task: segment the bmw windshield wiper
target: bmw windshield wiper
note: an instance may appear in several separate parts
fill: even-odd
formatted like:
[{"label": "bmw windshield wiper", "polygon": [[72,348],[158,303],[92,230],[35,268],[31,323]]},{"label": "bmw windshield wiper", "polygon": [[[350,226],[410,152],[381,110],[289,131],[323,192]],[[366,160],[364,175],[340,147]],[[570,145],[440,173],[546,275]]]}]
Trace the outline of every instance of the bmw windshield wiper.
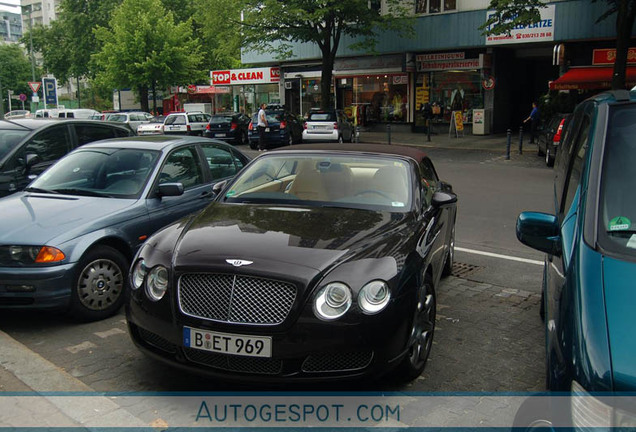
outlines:
[{"label": "bmw windshield wiper", "polygon": [[89,190],[81,189],[75,189],[69,188],[67,189],[57,189],[52,193],[58,193],[74,195],[86,196],[111,198],[112,196],[108,194],[103,193]]},{"label": "bmw windshield wiper", "polygon": [[50,190],[41,188],[32,187],[28,187],[24,189],[27,192],[45,193],[50,194],[59,194],[59,192],[54,190]]}]

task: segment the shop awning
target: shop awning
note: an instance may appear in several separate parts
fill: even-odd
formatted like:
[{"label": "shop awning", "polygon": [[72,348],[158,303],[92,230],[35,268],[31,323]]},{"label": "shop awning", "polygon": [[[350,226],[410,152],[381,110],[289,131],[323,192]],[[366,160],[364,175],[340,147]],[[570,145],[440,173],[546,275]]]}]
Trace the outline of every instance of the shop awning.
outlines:
[{"label": "shop awning", "polygon": [[[613,67],[572,67],[563,75],[556,80],[549,83],[550,90],[567,90],[590,89],[607,89],[611,88],[611,84],[613,72]],[[636,82],[636,67],[627,67],[626,74],[626,84],[631,88]]]}]

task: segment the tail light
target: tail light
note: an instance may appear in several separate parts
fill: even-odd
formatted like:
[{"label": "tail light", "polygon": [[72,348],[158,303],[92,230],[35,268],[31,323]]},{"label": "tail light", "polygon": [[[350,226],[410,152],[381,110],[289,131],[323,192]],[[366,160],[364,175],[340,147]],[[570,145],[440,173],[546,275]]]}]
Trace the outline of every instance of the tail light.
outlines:
[{"label": "tail light", "polygon": [[187,131],[190,132],[191,130],[191,125],[187,125]]},{"label": "tail light", "polygon": [[206,130],[208,130],[209,132],[210,128],[210,124],[207,124],[206,126]]},{"label": "tail light", "polygon": [[248,126],[248,130],[251,131],[253,131],[254,130],[253,125],[253,124],[251,121]]},{"label": "tail light", "polygon": [[236,122],[231,122],[230,130],[231,128],[231,130],[235,130],[238,126]]},{"label": "tail light", "polygon": [[303,125],[303,129],[306,129],[304,130],[308,129],[307,122],[304,122]]},{"label": "tail light", "polygon": [[565,119],[566,118],[562,119],[555,134],[553,138],[553,142],[555,143],[559,143],[561,138],[563,126],[564,126]]},{"label": "tail light", "polygon": [[280,129],[285,129],[286,127],[286,120],[285,122],[284,120],[280,122]]},{"label": "tail light", "polygon": [[339,129],[338,128],[338,124],[337,122],[333,124],[334,131],[335,130]]}]

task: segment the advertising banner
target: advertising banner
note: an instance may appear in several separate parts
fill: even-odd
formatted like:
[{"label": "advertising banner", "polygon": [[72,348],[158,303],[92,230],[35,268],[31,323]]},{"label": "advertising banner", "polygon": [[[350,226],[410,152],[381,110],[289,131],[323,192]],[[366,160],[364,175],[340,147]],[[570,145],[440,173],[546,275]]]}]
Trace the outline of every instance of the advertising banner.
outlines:
[{"label": "advertising banner", "polygon": [[[523,25],[518,25],[508,34],[490,35],[486,37],[486,45],[493,45],[512,44],[538,42],[554,41],[554,29],[555,5],[548,5],[539,9],[541,17],[539,22],[527,26]],[[495,10],[488,10],[486,20],[495,14]]]},{"label": "advertising banner", "polygon": [[234,85],[257,84],[265,84],[278,83],[280,80],[280,68],[276,67],[267,67],[265,68],[256,68],[215,71],[210,71],[211,81],[211,85]]}]

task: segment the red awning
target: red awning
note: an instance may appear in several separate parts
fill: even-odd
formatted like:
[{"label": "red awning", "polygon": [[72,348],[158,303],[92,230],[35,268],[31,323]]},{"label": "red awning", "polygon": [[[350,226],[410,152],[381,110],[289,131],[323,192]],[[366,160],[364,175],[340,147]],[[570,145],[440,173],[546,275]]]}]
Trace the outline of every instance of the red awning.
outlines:
[{"label": "red awning", "polygon": [[[567,90],[590,89],[607,89],[611,88],[611,83],[613,72],[613,67],[572,67],[563,75],[556,80],[549,83],[550,90]],[[636,67],[627,67],[626,74],[626,84],[631,88],[636,82]]]}]

